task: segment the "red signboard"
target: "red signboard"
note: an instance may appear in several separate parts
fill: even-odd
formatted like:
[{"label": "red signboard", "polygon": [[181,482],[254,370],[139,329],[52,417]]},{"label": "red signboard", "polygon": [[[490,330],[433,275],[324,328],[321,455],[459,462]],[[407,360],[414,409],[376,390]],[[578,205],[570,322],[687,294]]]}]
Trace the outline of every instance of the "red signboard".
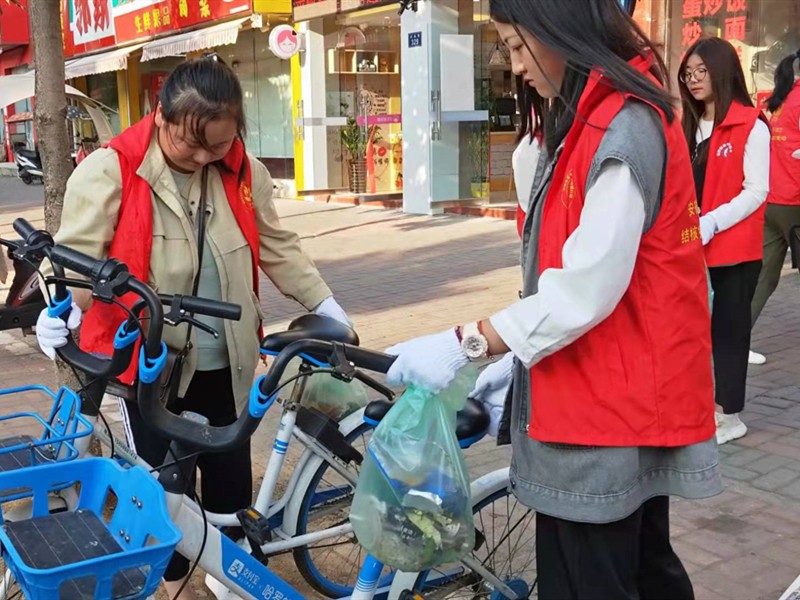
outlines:
[{"label": "red signboard", "polygon": [[245,16],[251,12],[250,0],[130,0],[126,2],[120,2],[113,10],[113,20],[117,45],[134,41],[148,39],[161,34],[177,31],[197,25],[240,15]]},{"label": "red signboard", "polygon": [[0,48],[6,50],[18,46],[26,45],[30,43],[29,29],[29,24],[27,12],[27,0],[23,0],[20,6],[3,2],[2,11],[0,15]]},{"label": "red signboard", "polygon": [[105,48],[109,48],[115,45],[113,24],[111,20],[112,0],[62,0],[62,27],[64,42],[64,53],[66,58]]}]

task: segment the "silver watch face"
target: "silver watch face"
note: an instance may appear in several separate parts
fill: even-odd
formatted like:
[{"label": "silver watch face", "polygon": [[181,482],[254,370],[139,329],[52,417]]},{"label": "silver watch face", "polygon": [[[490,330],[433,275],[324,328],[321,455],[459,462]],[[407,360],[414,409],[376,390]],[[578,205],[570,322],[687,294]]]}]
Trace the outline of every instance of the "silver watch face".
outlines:
[{"label": "silver watch face", "polygon": [[473,360],[485,356],[488,349],[488,343],[484,336],[473,335],[464,338],[462,344],[462,349],[468,358]]}]

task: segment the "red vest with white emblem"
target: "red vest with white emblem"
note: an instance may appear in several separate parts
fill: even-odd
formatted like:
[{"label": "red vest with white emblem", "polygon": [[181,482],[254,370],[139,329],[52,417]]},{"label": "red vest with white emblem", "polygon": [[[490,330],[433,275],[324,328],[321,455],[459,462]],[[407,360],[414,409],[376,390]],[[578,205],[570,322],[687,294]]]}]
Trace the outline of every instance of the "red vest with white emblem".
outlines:
[{"label": "red vest with white emblem", "polygon": [[[762,115],[758,109],[733,102],[724,120],[714,129],[710,141],[702,201],[702,213],[705,214],[734,199],[743,190],[744,176],[744,160],[745,146],[756,120]],[[761,260],[763,256],[763,234],[765,205],[761,205],[754,213],[727,230],[717,233],[705,247],[706,261],[709,267],[730,265],[751,261]]]}]

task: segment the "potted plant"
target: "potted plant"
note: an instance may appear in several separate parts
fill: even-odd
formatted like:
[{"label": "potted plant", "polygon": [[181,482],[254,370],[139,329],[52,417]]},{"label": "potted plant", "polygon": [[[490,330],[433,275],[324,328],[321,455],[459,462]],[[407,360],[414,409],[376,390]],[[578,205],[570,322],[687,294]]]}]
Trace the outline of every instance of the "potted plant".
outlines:
[{"label": "potted plant", "polygon": [[488,169],[489,141],[488,128],[484,126],[478,126],[472,129],[468,143],[472,168],[471,181],[471,193],[474,198],[484,198],[489,196],[490,187],[489,184]]},{"label": "potted plant", "polygon": [[[346,125],[342,127],[340,134],[341,142],[350,156],[348,163],[349,167],[349,188],[351,192],[362,194],[366,192],[367,165],[367,151],[370,138],[363,127],[361,127],[353,117],[348,117]],[[372,134],[372,140],[373,144],[381,140],[378,127],[374,127]]]}]

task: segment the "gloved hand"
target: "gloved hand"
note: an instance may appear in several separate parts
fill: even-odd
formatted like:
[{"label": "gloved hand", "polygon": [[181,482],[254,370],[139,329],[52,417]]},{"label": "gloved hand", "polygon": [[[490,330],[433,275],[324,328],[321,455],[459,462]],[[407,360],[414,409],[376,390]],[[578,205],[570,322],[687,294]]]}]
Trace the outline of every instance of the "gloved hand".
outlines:
[{"label": "gloved hand", "polygon": [[52,360],[55,360],[56,353],[56,349],[66,345],[69,330],[73,330],[79,326],[82,318],[82,311],[73,301],[67,324],[61,318],[51,317],[48,313],[48,307],[42,310],[37,320],[36,327],[36,335],[39,346],[45,355]]},{"label": "gloved hand", "polygon": [[347,326],[352,328],[354,325],[344,310],[336,301],[333,296],[330,296],[324,300],[314,309],[314,313],[321,316],[325,316],[334,319]]},{"label": "gloved hand", "polygon": [[388,348],[385,353],[398,356],[387,374],[387,383],[393,386],[414,384],[434,392],[438,392],[447,387],[453,380],[458,370],[467,365],[469,361],[462,349],[454,328],[440,333],[416,338]]},{"label": "gloved hand", "polygon": [[490,419],[489,434],[496,438],[504,408],[506,396],[513,377],[513,354],[509,352],[499,361],[489,365],[481,372],[469,397],[481,402],[489,413]]},{"label": "gloved hand", "polygon": [[712,214],[708,214],[700,216],[700,229],[702,242],[703,246],[708,244],[717,232],[717,224]]}]

